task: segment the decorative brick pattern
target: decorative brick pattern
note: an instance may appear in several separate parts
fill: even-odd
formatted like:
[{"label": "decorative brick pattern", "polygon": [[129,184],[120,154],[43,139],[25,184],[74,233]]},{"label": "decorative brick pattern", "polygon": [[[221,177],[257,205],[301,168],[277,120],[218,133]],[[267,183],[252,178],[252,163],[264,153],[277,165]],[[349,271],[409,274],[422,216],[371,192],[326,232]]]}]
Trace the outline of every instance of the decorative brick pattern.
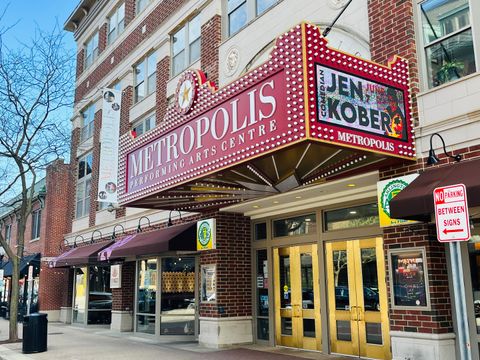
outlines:
[{"label": "decorative brick pattern", "polygon": [[222,39],[221,34],[221,16],[216,15],[201,27],[201,63],[203,72],[207,74],[208,79],[218,85],[219,75],[219,48]]},{"label": "decorative brick pattern", "polygon": [[169,79],[170,75],[170,57],[165,57],[157,63],[156,72],[156,125],[158,126],[163,119],[167,111],[168,106],[167,89],[167,83]]},{"label": "decorative brick pattern", "polygon": [[[110,53],[103,62],[97,65],[91,74],[76,88],[75,99],[75,103],[82,99],[86,93],[97,86],[101,80],[115,68],[117,62],[121,61],[133,51],[139,44],[153,33],[177,10],[187,1],[185,0],[164,0],[145,17],[144,21],[141,22],[137,28],[133,29],[127,37],[114,49]],[[109,62],[112,55],[115,59],[115,63]],[[146,27],[146,32],[141,32],[144,26]]]},{"label": "decorative brick pattern", "polygon": [[113,296],[112,310],[125,311],[134,311],[135,281],[135,262],[127,262],[122,265],[122,269],[121,288],[117,289],[112,289],[112,298]]},{"label": "decorative brick pattern", "polygon": [[136,1],[134,0],[126,0],[125,3],[125,17],[124,19],[125,23],[125,27],[134,19],[135,15],[136,6],[135,5]]},{"label": "decorative brick pattern", "polygon": [[105,49],[107,45],[107,32],[108,24],[106,23],[102,25],[99,30],[98,48],[99,54],[103,52]]}]

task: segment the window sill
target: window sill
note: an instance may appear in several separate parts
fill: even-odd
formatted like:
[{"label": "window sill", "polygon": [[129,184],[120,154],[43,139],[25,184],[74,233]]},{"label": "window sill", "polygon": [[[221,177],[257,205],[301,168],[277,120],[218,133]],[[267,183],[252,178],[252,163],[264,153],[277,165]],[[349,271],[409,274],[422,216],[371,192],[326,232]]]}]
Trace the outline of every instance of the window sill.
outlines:
[{"label": "window sill", "polygon": [[40,237],[38,237],[33,239],[32,239],[28,242],[31,243],[38,242],[40,239]]}]

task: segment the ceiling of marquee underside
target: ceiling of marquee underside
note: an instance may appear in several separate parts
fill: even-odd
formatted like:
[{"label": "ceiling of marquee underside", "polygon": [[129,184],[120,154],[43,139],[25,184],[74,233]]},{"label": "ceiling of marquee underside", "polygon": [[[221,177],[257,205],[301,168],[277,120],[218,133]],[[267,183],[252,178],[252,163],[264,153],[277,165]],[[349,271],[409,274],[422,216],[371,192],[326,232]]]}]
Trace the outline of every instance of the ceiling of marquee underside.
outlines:
[{"label": "ceiling of marquee underside", "polygon": [[206,210],[286,192],[291,190],[326,182],[331,180],[377,169],[388,165],[399,160],[388,156],[335,146],[330,146],[322,143],[304,142],[294,146],[283,149],[225,170],[220,171],[197,180],[131,202],[126,205],[132,207],[181,210],[190,211],[202,211]]}]

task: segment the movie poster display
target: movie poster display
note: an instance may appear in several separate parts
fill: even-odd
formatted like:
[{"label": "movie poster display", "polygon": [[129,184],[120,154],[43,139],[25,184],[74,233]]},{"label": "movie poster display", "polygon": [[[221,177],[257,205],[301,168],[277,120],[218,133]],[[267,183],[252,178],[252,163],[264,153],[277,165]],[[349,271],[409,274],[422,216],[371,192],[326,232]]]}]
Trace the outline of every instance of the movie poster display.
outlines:
[{"label": "movie poster display", "polygon": [[409,249],[408,251],[402,250],[392,250],[390,253],[391,275],[393,307],[411,307],[427,309],[430,306],[428,301],[427,272],[425,258],[425,252],[421,249]]}]

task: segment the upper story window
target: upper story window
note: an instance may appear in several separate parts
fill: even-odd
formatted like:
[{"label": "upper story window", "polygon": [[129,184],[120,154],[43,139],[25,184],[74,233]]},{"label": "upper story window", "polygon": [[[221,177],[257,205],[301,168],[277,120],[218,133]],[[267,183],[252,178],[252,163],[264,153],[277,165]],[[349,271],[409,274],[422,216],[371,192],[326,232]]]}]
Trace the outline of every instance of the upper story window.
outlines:
[{"label": "upper story window", "polygon": [[98,38],[99,40],[98,32],[94,32],[96,33],[86,42],[85,47],[85,68],[88,68],[95,60],[98,56],[99,51],[98,48]]},{"label": "upper story window", "polygon": [[156,65],[157,61],[156,52],[150,54],[134,67],[135,85],[135,102],[140,101],[155,91],[156,85]]},{"label": "upper story window", "polygon": [[155,127],[155,113],[152,113],[147,116],[139,121],[133,124],[132,129],[136,134],[136,136],[139,136],[147,132]]},{"label": "upper story window", "polygon": [[108,21],[108,43],[110,44],[123,32],[125,24],[125,5],[124,3],[119,6],[109,18]]},{"label": "upper story window", "polygon": [[247,24],[247,22],[262,14],[271,7],[279,1],[277,0],[227,0],[228,34],[230,36],[236,33]]},{"label": "upper story window", "polygon": [[172,74],[175,76],[187,68],[187,67],[200,58],[200,37],[201,33],[200,22],[200,18],[198,15],[188,22],[172,36]]},{"label": "upper story window", "polygon": [[7,224],[5,230],[5,240],[7,244],[10,244],[11,239],[12,225],[13,224]]},{"label": "upper story window", "polygon": [[81,137],[80,141],[82,142],[85,141],[93,136],[94,124],[95,105],[91,104],[82,112],[81,113],[83,121],[82,126],[81,133]]},{"label": "upper story window", "polygon": [[427,0],[420,3],[421,20],[423,43],[425,55],[428,85],[431,88],[467,75],[476,71],[474,52],[474,45],[472,35],[472,27],[470,21],[470,10],[468,0],[451,0],[447,1]]},{"label": "upper story window", "polygon": [[77,191],[76,198],[76,218],[80,218],[89,214],[90,202],[91,180],[93,157],[92,153],[89,153],[79,158],[78,165]]},{"label": "upper story window", "polygon": [[142,12],[152,0],[137,0],[136,3],[136,14],[138,14]]},{"label": "upper story window", "polygon": [[41,219],[41,209],[39,209],[32,212],[32,233],[31,240],[36,239],[40,237]]}]

